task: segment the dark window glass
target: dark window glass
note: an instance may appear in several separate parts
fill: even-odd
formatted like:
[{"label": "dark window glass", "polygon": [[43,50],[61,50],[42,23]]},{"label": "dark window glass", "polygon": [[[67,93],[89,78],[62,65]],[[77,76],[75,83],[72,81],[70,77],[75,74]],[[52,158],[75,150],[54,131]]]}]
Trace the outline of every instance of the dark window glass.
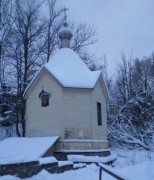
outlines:
[{"label": "dark window glass", "polygon": [[101,107],[101,103],[97,102],[97,116],[98,122],[98,126],[102,126],[102,114]]},{"label": "dark window glass", "polygon": [[47,106],[49,105],[49,96],[47,95],[42,95],[42,106],[46,107]]}]

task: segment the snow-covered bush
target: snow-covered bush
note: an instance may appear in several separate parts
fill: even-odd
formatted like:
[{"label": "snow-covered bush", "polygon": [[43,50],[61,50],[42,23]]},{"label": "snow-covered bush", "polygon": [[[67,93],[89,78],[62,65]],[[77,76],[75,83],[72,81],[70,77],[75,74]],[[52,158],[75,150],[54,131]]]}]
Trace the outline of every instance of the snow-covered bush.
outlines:
[{"label": "snow-covered bush", "polygon": [[154,145],[153,143],[154,129],[154,93],[153,89],[154,77],[154,65],[152,59],[146,59],[139,61],[138,59],[134,61],[134,64],[130,64],[132,63],[123,58],[123,63],[119,69],[119,73],[115,81],[114,87],[110,94],[112,101],[110,101],[109,106],[108,118],[109,122],[109,136],[111,144],[118,144],[127,146],[135,148],[140,147],[147,149],[152,149]]}]

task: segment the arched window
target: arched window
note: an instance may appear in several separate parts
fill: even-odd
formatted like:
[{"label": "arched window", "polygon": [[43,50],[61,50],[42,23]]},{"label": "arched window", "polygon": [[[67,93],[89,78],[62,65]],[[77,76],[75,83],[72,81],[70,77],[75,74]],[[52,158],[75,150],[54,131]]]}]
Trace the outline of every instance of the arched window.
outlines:
[{"label": "arched window", "polygon": [[39,95],[40,100],[41,98],[41,105],[44,107],[49,106],[49,100],[50,94],[47,92],[45,91],[43,89]]}]

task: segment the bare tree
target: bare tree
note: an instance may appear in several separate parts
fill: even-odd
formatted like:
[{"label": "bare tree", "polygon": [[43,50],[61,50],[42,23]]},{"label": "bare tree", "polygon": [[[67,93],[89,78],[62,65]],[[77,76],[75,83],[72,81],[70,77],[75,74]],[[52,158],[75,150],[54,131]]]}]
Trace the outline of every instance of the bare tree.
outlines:
[{"label": "bare tree", "polygon": [[[53,54],[59,46],[59,42],[58,33],[60,29],[63,25],[64,19],[64,8],[58,5],[58,0],[36,0],[38,1],[30,0],[0,0],[0,7],[2,7],[2,4],[9,5],[11,1],[12,3],[13,10],[8,6],[8,15],[8,19],[12,23],[5,23],[2,29],[2,22],[3,20],[2,15],[6,15],[5,13],[0,13],[0,27],[2,31],[5,35],[5,41],[0,40],[0,62],[5,62],[4,59],[4,49],[7,53],[7,56],[9,60],[9,71],[11,78],[10,78],[16,93],[16,100],[14,108],[15,113],[16,125],[16,131],[18,136],[25,136],[25,128],[24,115],[25,103],[23,98],[23,94],[26,88],[37,72],[44,63],[49,61],[49,59]],[[86,48],[96,42],[95,36],[96,32],[93,26],[87,25],[86,23],[82,23],[79,25],[73,25],[74,36],[72,42],[72,48],[82,57],[88,59],[88,63],[92,56],[88,55]],[[0,82],[2,82],[3,75],[2,73],[5,69],[2,63],[0,64],[0,68],[1,77]],[[48,14],[46,17],[41,11],[41,9],[44,5],[46,6]],[[91,68],[95,69],[95,63],[94,60],[91,64]],[[22,131],[21,133],[18,126],[21,121],[22,127]],[[2,8],[0,8],[2,12]]]},{"label": "bare tree", "polygon": [[146,92],[148,96],[149,91],[152,87],[152,78],[153,80],[152,71],[152,61],[151,57],[146,57],[142,60],[136,59],[134,63],[133,74],[132,73],[133,77],[133,78],[136,82],[137,83],[133,83],[134,89],[135,87],[135,92],[138,93],[142,92]]},{"label": "bare tree", "polygon": [[0,114],[3,121],[1,121],[1,124],[6,131],[11,128],[6,127],[11,124],[13,124],[11,122],[13,119],[13,114],[12,107],[13,103],[11,102],[12,98],[11,94],[10,87],[8,84],[9,81],[10,83],[10,73],[11,75],[10,68],[10,64],[8,56],[8,50],[10,45],[9,41],[11,37],[11,26],[13,22],[12,21],[12,13],[13,11],[12,0],[0,0]]},{"label": "bare tree", "polygon": [[10,37],[11,33],[10,35],[12,20],[12,1],[10,0],[0,0],[0,89],[2,88],[3,84],[5,84],[6,83],[7,75],[6,69],[8,65],[7,51],[8,49],[9,44],[8,41]]},{"label": "bare tree", "polygon": [[62,25],[64,17],[64,9],[63,7],[59,7],[58,2],[57,0],[47,0],[47,6],[48,12],[46,16],[46,23],[45,36],[45,40],[44,42],[45,46],[44,50],[45,56],[45,62],[48,62],[49,60],[49,59],[58,47],[59,45],[58,32],[60,29]]},{"label": "bare tree", "polygon": [[72,24],[71,28],[72,26],[73,32],[73,36],[71,48],[79,54],[83,52],[84,52],[85,48],[86,50],[88,46],[91,45],[95,44],[97,40],[96,37],[96,31],[94,27],[94,26],[89,25],[86,23],[81,23],[77,25],[73,24]]},{"label": "bare tree", "polygon": [[[61,27],[62,27],[65,20],[65,8],[60,6],[59,7],[58,0],[47,0],[47,5],[48,11],[46,19],[46,23],[45,42],[45,50],[44,48],[45,56],[45,62],[48,62],[50,57],[54,53],[57,48],[59,48],[59,40],[58,33]],[[94,26],[89,25],[86,23],[81,23],[77,25],[76,25],[73,23],[70,22],[68,23],[73,32],[73,36],[71,46],[72,49],[79,54],[79,56],[83,59],[86,64],[91,60],[89,59],[94,59],[92,54],[91,56],[87,49],[90,45],[91,45],[95,44],[97,40],[96,39],[96,31],[94,27]],[[94,62],[92,63],[93,60],[90,62],[91,64],[91,68],[92,66],[95,67]]]},{"label": "bare tree", "polygon": [[19,133],[18,126],[19,120],[21,119],[22,126],[23,132],[23,137],[25,134],[24,111],[24,105],[23,94],[27,86],[43,63],[41,56],[42,53],[44,48],[43,41],[42,36],[43,38],[44,28],[44,22],[41,21],[41,17],[39,16],[40,12],[40,8],[42,4],[43,3],[39,1],[27,0],[16,0],[14,6],[15,7],[14,18],[12,42],[12,47],[10,48],[10,52],[13,64],[16,70],[15,76],[16,80],[17,98],[16,109],[17,113],[17,133],[20,137],[21,134]]},{"label": "bare tree", "polygon": [[126,144],[133,145],[134,147],[138,146],[143,147],[146,149],[150,149],[152,144],[152,135],[154,132],[154,128],[153,124],[154,116],[153,112],[154,110],[153,87],[153,77],[151,72],[152,68],[152,59],[151,57],[140,59],[142,60],[136,59],[131,62],[124,57],[122,62],[119,67],[118,75],[114,85],[114,92],[110,92],[113,106],[110,106],[109,119],[109,127],[111,139],[116,139],[117,142],[121,142],[122,144]]}]

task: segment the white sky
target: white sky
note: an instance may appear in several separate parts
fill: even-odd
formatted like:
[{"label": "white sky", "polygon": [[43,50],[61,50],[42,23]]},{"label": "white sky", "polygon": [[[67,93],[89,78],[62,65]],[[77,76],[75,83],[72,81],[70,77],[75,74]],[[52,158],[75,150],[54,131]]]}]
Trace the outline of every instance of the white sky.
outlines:
[{"label": "white sky", "polygon": [[108,70],[111,75],[116,68],[116,64],[121,58],[121,52],[123,51],[129,57],[133,51],[133,57],[138,57],[140,58],[144,56],[149,56],[154,50],[154,0],[60,0],[60,2],[68,8],[67,14],[69,20],[74,21],[78,23],[82,22],[86,22],[93,25],[97,28],[98,41],[91,51],[99,57],[105,54],[108,60]]}]

